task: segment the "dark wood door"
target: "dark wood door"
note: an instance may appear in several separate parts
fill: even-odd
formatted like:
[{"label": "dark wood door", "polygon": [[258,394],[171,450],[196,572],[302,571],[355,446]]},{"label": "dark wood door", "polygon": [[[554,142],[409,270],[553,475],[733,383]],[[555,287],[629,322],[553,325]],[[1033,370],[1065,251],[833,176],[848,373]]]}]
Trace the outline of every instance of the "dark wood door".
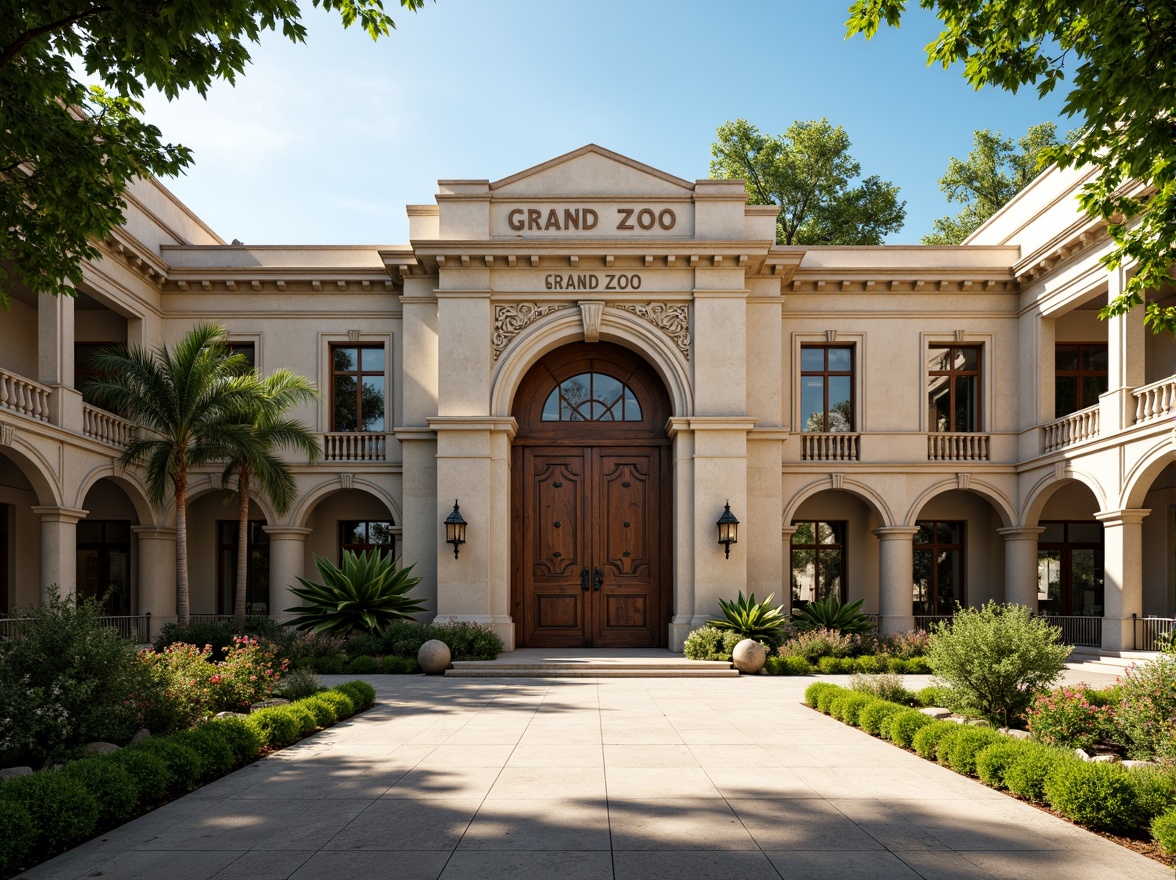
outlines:
[{"label": "dark wood door", "polygon": [[522,450],[521,499],[520,573],[522,590],[523,644],[534,647],[653,647],[659,645],[662,627],[662,451],[660,447],[535,447]]}]

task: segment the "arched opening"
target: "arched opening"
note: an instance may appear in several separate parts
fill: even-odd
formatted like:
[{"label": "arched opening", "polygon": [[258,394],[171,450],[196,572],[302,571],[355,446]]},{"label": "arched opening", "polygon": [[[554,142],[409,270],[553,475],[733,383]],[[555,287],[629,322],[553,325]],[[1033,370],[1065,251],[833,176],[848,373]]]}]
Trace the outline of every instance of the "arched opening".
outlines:
[{"label": "arched opening", "polygon": [[1146,481],[1146,474],[1139,488],[1143,490],[1141,507],[1152,511],[1142,520],[1142,547],[1149,548],[1142,556],[1142,612],[1144,616],[1176,618],[1176,463],[1169,462],[1150,481]]},{"label": "arched opening", "polygon": [[987,497],[971,490],[949,489],[926,499],[920,507],[912,524],[917,530],[913,539],[912,603],[915,619],[951,616],[956,606],[977,607],[990,600],[1005,601],[1004,541],[997,530],[1006,525],[1004,515]]},{"label": "arched opening", "polygon": [[1037,525],[1043,530],[1038,537],[1038,612],[1056,616],[1102,617],[1104,610],[1104,532],[1102,523],[1094,517],[1100,505],[1091,489],[1078,480],[1063,480],[1052,486],[1037,518]]},{"label": "arched opening", "polygon": [[5,616],[19,607],[39,604],[41,528],[40,519],[33,508],[39,505],[56,505],[48,481],[33,462],[14,450],[0,449],[0,617]]},{"label": "arched opening", "polygon": [[[239,508],[236,494],[223,488],[188,496],[188,556],[191,610],[194,617],[232,615],[234,611],[239,547]],[[247,533],[246,614],[264,616],[270,614],[270,559],[269,538],[264,528],[270,521],[265,510],[256,499],[250,499]]]},{"label": "arched opening", "polygon": [[825,489],[805,498],[791,516],[789,527],[795,530],[791,535],[789,564],[792,607],[796,608],[831,595],[845,601],[864,600],[863,610],[871,614],[879,611],[876,573],[879,567],[879,544],[871,532],[885,524],[878,513],[859,496],[844,490]]},{"label": "arched opening", "polygon": [[306,541],[306,571],[315,573],[314,556],[324,556],[339,565],[344,549],[356,552],[374,550],[399,558],[401,524],[395,520],[392,512],[382,500],[367,491],[352,488],[336,491],[320,499],[310,511],[307,525],[312,530]]},{"label": "arched opening", "polygon": [[513,414],[519,426],[512,450],[512,607],[523,647],[654,647],[666,645],[671,599],[672,516],[670,504],[669,441],[664,429],[671,410],[667,389],[649,363],[632,351],[612,343],[573,343],[546,354],[524,377],[515,396]]},{"label": "arched opening", "polygon": [[91,599],[101,600],[106,615],[132,615],[138,613],[138,591],[135,586],[139,577],[137,543],[133,530],[140,522],[136,506],[125,489],[110,478],[101,478],[87,490],[82,505],[88,515],[76,525],[77,562],[75,587],[78,600]]}]

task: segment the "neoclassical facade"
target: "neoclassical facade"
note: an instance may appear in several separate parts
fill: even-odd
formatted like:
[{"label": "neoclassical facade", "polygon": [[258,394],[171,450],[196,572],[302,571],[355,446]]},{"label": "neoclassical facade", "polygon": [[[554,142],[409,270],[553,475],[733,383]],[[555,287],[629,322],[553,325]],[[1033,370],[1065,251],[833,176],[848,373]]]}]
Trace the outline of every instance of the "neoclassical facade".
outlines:
[{"label": "neoclassical facade", "polygon": [[[889,632],[995,598],[1058,616],[1076,641],[1128,650],[1149,636],[1145,617],[1176,615],[1176,340],[1144,331],[1140,311],[1102,322],[1096,312],[1122,289],[1125,275],[1098,262],[1111,246],[1102,226],[1076,210],[1082,172],[1048,170],[962,246],[786,247],[775,244],[775,208],[747,205],[742,181],[684,180],[592,145],[502,180],[441,180],[434,205],[408,206],[411,242],[400,247],[228,245],[156,181],[139,182],[128,194],[127,222],[104,242],[74,300],[11,290],[12,310],[0,316],[0,618],[39,601],[50,584],[84,595],[106,595],[110,615],[150,616],[152,630],[175,616],[175,510],[149,504],[140,472],[117,465],[132,426],[86,401],[93,351],[108,344],[166,345],[200,321],[217,321],[263,374],[283,366],[314,379],[322,396],[296,414],[323,436],[321,461],[292,463],[300,493],[294,508],[279,517],[261,496],[251,500],[249,604],[253,613],[283,617],[295,578],[348,548],[381,548],[415,565],[430,615],[490,623],[510,646],[672,647],[740,590],[799,604],[831,593],[863,602]],[[214,469],[194,475],[189,505],[192,611],[231,613],[237,512]],[[465,544],[448,545],[443,522],[457,503],[467,524]],[[719,545],[717,523],[726,508],[739,520],[736,543]]]}]

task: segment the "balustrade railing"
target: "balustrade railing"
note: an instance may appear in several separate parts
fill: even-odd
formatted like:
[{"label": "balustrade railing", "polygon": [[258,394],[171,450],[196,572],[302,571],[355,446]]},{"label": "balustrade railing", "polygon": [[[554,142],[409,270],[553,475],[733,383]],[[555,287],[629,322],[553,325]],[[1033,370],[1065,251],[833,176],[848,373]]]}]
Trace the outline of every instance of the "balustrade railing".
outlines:
[{"label": "balustrade railing", "polygon": [[0,408],[44,422],[49,422],[51,390],[29,379],[5,371],[0,369]]},{"label": "balustrade railing", "polygon": [[1042,426],[1042,444],[1044,453],[1068,447],[1098,436],[1100,428],[1099,406],[1095,405],[1067,415]]},{"label": "balustrade railing", "polygon": [[1060,629],[1062,641],[1071,645],[1089,647],[1100,647],[1102,642],[1102,617],[1091,616],[1042,615],[1043,619]]},{"label": "balustrade railing", "polygon": [[1176,618],[1143,617],[1134,619],[1134,634],[1133,641],[1135,650],[1146,651],[1153,651],[1162,650],[1167,643],[1171,641],[1173,631],[1176,627]]},{"label": "balustrade railing", "polygon": [[99,408],[83,403],[83,432],[87,437],[121,448],[126,447],[135,436],[137,426],[127,420]]},{"label": "balustrade railing", "polygon": [[1137,401],[1135,419],[1137,425],[1176,417],[1176,375],[1160,381],[1134,389],[1133,393]]},{"label": "balustrade railing", "polygon": [[859,442],[860,434],[847,432],[809,433],[800,434],[801,439],[802,461],[857,461],[859,457]]},{"label": "balustrade railing", "polygon": [[928,433],[928,461],[989,461],[989,435],[977,433]]},{"label": "balustrade railing", "polygon": [[324,433],[324,460],[329,462],[334,461],[386,461],[387,435],[383,433],[365,432],[341,433]]}]

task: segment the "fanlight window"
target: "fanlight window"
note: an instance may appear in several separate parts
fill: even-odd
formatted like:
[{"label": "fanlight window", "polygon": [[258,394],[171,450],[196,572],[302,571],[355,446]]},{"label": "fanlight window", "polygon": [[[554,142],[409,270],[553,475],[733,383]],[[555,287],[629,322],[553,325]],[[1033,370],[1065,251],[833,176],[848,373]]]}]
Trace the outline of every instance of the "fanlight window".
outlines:
[{"label": "fanlight window", "polygon": [[616,378],[600,373],[582,373],[564,381],[551,392],[544,404],[541,419],[546,422],[567,421],[617,421],[638,422],[642,420],[642,410],[635,396],[629,387]]}]

